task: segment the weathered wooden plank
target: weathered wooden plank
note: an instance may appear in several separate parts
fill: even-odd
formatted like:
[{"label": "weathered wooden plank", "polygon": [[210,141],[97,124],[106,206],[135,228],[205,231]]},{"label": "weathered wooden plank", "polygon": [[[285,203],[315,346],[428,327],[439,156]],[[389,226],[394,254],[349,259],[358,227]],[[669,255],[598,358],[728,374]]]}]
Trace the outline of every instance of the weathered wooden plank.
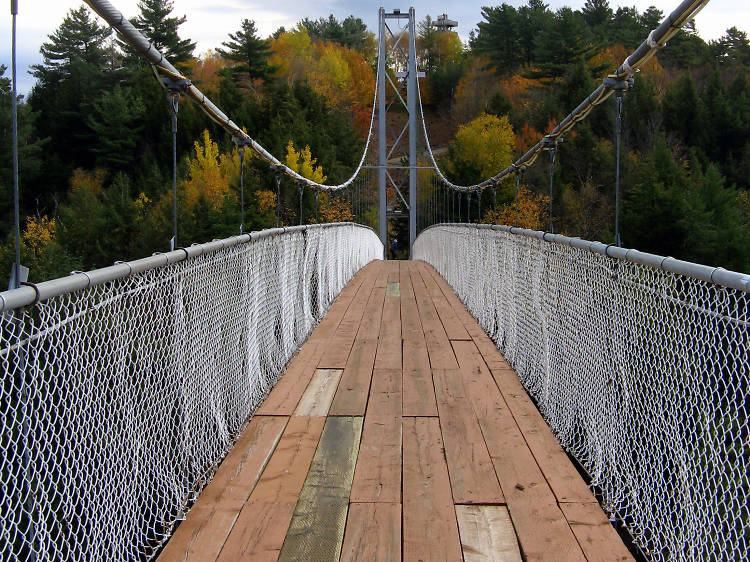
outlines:
[{"label": "weathered wooden plank", "polygon": [[456,511],[463,553],[465,562],[521,562],[521,556],[513,525],[506,506],[456,505]]},{"label": "weathered wooden plank", "polygon": [[458,504],[496,504],[505,503],[483,435],[471,404],[467,398],[463,385],[461,373],[457,370],[449,371],[433,370],[433,377],[439,414],[441,431],[444,444],[454,502]]},{"label": "weathered wooden plank", "polygon": [[318,560],[333,561],[338,560],[343,541],[351,486],[358,452],[362,427],[362,417],[341,417],[328,418],[302,490],[279,557],[280,561]]},{"label": "weathered wooden plank", "polygon": [[194,507],[188,514],[186,519],[176,530],[159,557],[162,562],[190,560],[214,560],[218,555],[233,525],[279,440],[288,417],[254,417],[241,437],[222,463],[211,482],[200,495]]},{"label": "weathered wooden plank", "polygon": [[573,502],[598,504],[597,500],[585,483],[521,384],[515,371],[508,369],[491,369],[492,374],[516,423],[522,432],[527,444],[553,492],[559,502]]},{"label": "weathered wooden plank", "polygon": [[377,352],[376,351],[375,369],[401,369],[402,361],[401,320],[400,302],[398,298],[389,298],[385,299],[381,323]]},{"label": "weathered wooden plank", "polygon": [[389,282],[386,288],[386,297],[400,297],[400,286],[398,282]]},{"label": "weathered wooden plank", "polygon": [[[386,295],[386,290],[385,286],[375,286],[372,291],[364,311],[356,337],[358,339],[378,339],[384,302]],[[378,277],[379,278],[384,274],[383,280],[384,285],[387,277],[387,270],[382,266],[382,270]]]},{"label": "weathered wooden plank", "polygon": [[343,372],[341,369],[317,369],[314,375],[300,401],[294,413],[294,416],[324,417],[327,416],[341,376]]},{"label": "weathered wooden plank", "polygon": [[291,362],[284,373],[256,412],[256,415],[285,416],[291,415],[313,376],[322,351],[322,344],[315,341],[308,341],[303,346],[298,354]]},{"label": "weathered wooden plank", "polygon": [[350,498],[351,502],[390,502],[401,503],[401,469],[402,465],[401,446],[401,370],[376,370],[373,375],[372,386],[366,414],[358,458]]},{"label": "weathered wooden plank", "polygon": [[[539,560],[583,560],[583,554],[557,503],[555,498],[525,441],[479,352],[472,341],[454,341],[453,345],[460,364],[465,388],[478,420],[513,521],[520,545],[526,559]],[[544,533],[540,532],[540,524],[544,521]]]},{"label": "weathered wooden plank", "polygon": [[403,418],[403,476],[404,480],[403,493],[403,560],[408,561],[442,560],[451,561],[462,561],[462,555],[448,473],[442,450],[443,446],[438,419],[434,418],[408,418]]},{"label": "weathered wooden plank", "polygon": [[356,339],[353,345],[352,350],[340,380],[330,411],[330,415],[355,416],[363,416],[365,412],[378,343],[378,339],[370,340]]},{"label": "weathered wooden plank", "polygon": [[276,559],[281,548],[299,495],[323,429],[325,419],[306,417],[295,418],[291,417],[277,446],[250,497],[242,509],[239,516],[226,541],[218,559],[222,561]]},{"label": "weathered wooden plank", "polygon": [[417,340],[403,340],[403,416],[437,416],[438,412],[435,400],[435,396],[428,352],[425,342]]},{"label": "weathered wooden plank", "polygon": [[457,369],[458,366],[448,338],[432,301],[428,294],[420,273],[415,268],[411,273],[412,284],[415,295],[422,327],[430,358],[430,363],[433,369]]},{"label": "weathered wooden plank", "polygon": [[401,327],[402,337],[404,341],[424,341],[424,335],[417,305],[413,290],[410,276],[407,267],[402,267],[401,273],[400,288],[401,322]]},{"label": "weathered wooden plank", "polygon": [[349,511],[341,556],[341,562],[399,562],[401,558],[401,504],[395,503],[350,503]]},{"label": "weathered wooden plank", "polygon": [[570,526],[586,556],[587,560],[599,562],[629,561],[634,559],[598,504],[586,503],[561,503],[560,506]]},{"label": "weathered wooden plank", "polygon": [[419,272],[430,296],[446,333],[450,340],[469,340],[471,337],[453,309],[453,306],[449,303],[442,290],[438,285],[429,270],[432,267],[423,262],[420,262]]}]

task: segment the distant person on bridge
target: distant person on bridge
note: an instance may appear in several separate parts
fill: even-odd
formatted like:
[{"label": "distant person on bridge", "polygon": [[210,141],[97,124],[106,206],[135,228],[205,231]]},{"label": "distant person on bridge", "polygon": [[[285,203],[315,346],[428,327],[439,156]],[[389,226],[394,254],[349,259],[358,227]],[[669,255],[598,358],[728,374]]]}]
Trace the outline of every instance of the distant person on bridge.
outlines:
[{"label": "distant person on bridge", "polygon": [[391,259],[396,259],[396,253],[398,250],[398,243],[397,239],[393,238],[390,248],[391,254]]}]

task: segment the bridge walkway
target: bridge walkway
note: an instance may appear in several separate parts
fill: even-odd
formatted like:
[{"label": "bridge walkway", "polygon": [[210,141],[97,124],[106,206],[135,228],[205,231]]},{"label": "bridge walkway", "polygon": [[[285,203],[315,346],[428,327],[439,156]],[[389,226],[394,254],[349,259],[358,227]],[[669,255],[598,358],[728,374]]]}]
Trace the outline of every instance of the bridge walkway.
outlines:
[{"label": "bridge walkway", "polygon": [[310,336],[162,552],[159,560],[467,560],[626,560],[632,558],[592,494],[555,439],[509,365],[442,278],[424,262],[372,262],[346,286],[316,330]]}]

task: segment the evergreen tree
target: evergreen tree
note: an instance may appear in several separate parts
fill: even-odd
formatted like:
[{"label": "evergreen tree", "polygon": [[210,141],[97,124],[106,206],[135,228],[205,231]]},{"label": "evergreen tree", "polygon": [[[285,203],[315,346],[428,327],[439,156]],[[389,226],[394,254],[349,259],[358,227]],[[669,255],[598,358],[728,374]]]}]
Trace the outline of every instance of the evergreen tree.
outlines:
[{"label": "evergreen tree", "polygon": [[634,7],[619,7],[612,17],[612,21],[610,29],[610,41],[613,43],[620,43],[629,50],[633,50],[639,46],[647,35],[648,32],[642,24],[640,15]]},{"label": "evergreen tree", "polygon": [[135,162],[137,141],[143,128],[142,117],[146,113],[141,99],[132,95],[131,89],[118,85],[110,92],[104,92],[100,98],[93,103],[92,111],[87,117],[86,122],[96,135],[98,141],[92,150],[97,156],[97,165],[118,169],[127,168]]},{"label": "evergreen tree", "polygon": [[244,19],[238,32],[229,35],[230,40],[223,43],[225,49],[218,48],[217,52],[225,58],[238,62],[237,66],[233,67],[233,72],[242,72],[247,74],[250,79],[260,78],[266,80],[275,71],[274,67],[268,65],[267,60],[270,54],[270,41],[258,38],[255,21]]},{"label": "evergreen tree", "polygon": [[79,60],[95,68],[104,68],[108,57],[105,42],[112,32],[109,27],[101,26],[94,20],[90,12],[84,5],[76,10],[70,10],[57,30],[48,36],[49,40],[41,45],[40,51],[43,57],[43,64],[31,66],[33,76],[43,82],[59,80],[69,74],[71,63],[75,60]]},{"label": "evergreen tree", "polygon": [[685,145],[696,146],[702,149],[706,146],[707,124],[705,118],[705,109],[702,101],[698,96],[693,79],[689,72],[685,72],[679,80],[666,91],[663,98],[662,106],[664,118],[664,124],[666,131],[676,133]]},{"label": "evergreen tree", "polygon": [[608,0],[587,0],[581,10],[584,19],[587,24],[597,35],[608,34],[609,30],[609,26],[613,17],[613,13]]},{"label": "evergreen tree", "polygon": [[731,63],[743,65],[750,65],[750,41],[746,32],[740,30],[733,26],[727,30],[725,35],[718,40],[709,43],[712,55],[720,63]]},{"label": "evergreen tree", "polygon": [[173,10],[173,2],[169,0],[142,0],[138,5],[141,13],[133,22],[134,26],[144,34],[160,52],[164,54],[168,60],[174,64],[185,62],[192,57],[196,44],[188,39],[180,39],[177,29],[186,21],[186,17],[169,17]]},{"label": "evergreen tree", "polygon": [[470,41],[470,46],[475,53],[486,57],[493,63],[500,74],[510,73],[517,69],[524,61],[519,24],[519,16],[517,10],[512,6],[505,3],[497,7],[482,7],[483,22],[478,23],[478,32]]},{"label": "evergreen tree", "polygon": [[342,45],[359,51],[360,53],[365,54],[370,42],[371,33],[367,31],[366,25],[362,20],[351,15],[340,22],[332,14],[327,18],[320,18],[316,20],[305,18],[299,22],[301,26],[305,27],[311,37],[316,37],[323,40],[336,42]]}]

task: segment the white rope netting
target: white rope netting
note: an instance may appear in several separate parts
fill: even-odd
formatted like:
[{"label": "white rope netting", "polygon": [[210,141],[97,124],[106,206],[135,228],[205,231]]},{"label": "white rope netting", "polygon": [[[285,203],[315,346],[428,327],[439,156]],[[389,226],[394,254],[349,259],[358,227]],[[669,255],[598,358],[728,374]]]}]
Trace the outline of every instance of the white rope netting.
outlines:
[{"label": "white rope netting", "polygon": [[[562,445],[581,463],[602,495],[605,511],[617,514],[645,554],[655,560],[747,560],[750,556],[750,297],[747,291],[528,235],[510,233],[509,229],[443,225],[425,230],[414,243],[414,257],[429,262],[446,279],[512,365]],[[745,284],[748,277],[733,275]]]},{"label": "white rope netting", "polygon": [[383,247],[373,230],[351,224],[279,230],[246,242],[50,299],[25,308],[5,312],[0,319],[0,365],[3,377],[0,411],[2,426],[0,465],[0,558],[6,560],[134,560],[151,558],[213,473],[281,372],[346,283],[368,262],[382,257]]}]

